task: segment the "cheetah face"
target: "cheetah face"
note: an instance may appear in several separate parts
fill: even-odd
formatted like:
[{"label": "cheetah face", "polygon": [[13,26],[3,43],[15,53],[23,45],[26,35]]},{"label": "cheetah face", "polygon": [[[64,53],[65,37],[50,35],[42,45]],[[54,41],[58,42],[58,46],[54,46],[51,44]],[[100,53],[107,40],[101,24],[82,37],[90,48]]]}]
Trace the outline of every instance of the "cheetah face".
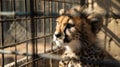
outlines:
[{"label": "cheetah face", "polygon": [[87,14],[86,10],[84,13],[83,11],[85,10],[80,8],[82,7],[77,8],[79,7],[74,7],[76,8],[71,8],[71,9],[66,11],[62,9],[62,10],[59,11],[60,15],[56,20],[56,29],[53,36],[53,42],[57,43],[55,44],[59,46],[60,46],[64,44],[65,46],[66,44],[73,45],[77,45],[74,43],[79,43],[80,45],[82,41],[80,40],[84,40],[83,39],[91,44],[95,41],[95,37],[96,35],[100,30],[102,26],[102,16],[99,14],[94,13],[90,14]]},{"label": "cheetah face", "polygon": [[56,21],[57,23],[55,32],[53,36],[53,40],[55,41],[57,45],[60,45],[66,43],[70,43],[68,42],[72,41],[73,37],[75,34],[77,30],[76,29],[74,21],[69,17],[67,16],[60,16],[59,19],[58,17]]}]

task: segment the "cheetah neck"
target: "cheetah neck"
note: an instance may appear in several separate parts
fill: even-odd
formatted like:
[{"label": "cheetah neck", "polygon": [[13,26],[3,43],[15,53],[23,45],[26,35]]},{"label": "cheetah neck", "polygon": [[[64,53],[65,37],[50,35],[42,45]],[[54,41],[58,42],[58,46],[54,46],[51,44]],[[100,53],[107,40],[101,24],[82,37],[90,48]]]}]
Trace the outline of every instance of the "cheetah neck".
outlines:
[{"label": "cheetah neck", "polygon": [[65,47],[67,52],[72,52],[76,54],[80,53],[82,53],[80,52],[84,50],[85,52],[85,49],[88,49],[92,47],[92,46],[95,42],[94,43],[90,43],[89,40],[90,39],[86,39],[80,38],[82,39],[78,38],[80,39],[73,40],[69,43],[64,44],[67,45]]},{"label": "cheetah neck", "polygon": [[71,52],[75,52],[79,51],[80,47],[81,49],[80,41],[78,40],[73,40],[69,43],[65,43],[66,46],[65,47],[66,51]]}]

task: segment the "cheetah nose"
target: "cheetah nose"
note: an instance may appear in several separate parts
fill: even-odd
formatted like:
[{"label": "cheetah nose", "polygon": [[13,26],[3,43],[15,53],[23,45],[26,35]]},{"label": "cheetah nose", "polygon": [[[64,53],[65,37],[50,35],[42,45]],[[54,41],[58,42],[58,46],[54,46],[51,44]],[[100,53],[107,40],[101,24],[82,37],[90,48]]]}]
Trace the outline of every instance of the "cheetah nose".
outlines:
[{"label": "cheetah nose", "polygon": [[61,37],[61,33],[57,33],[59,34],[55,34],[56,37]]}]

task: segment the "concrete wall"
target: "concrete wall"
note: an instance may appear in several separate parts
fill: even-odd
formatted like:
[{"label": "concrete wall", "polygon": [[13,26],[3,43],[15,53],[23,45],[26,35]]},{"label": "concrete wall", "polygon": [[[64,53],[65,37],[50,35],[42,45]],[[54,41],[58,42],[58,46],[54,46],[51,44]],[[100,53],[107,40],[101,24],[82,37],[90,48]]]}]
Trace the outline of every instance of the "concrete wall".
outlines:
[{"label": "concrete wall", "polygon": [[[109,13],[114,13],[116,15],[120,15],[120,0],[95,0],[93,3],[93,7],[96,12],[104,14]],[[101,32],[99,33],[99,37],[101,40],[102,43],[103,41],[103,45],[104,47],[115,59],[120,60],[120,47],[117,45],[120,45],[120,43],[118,44],[116,44],[113,40],[114,37],[111,37],[111,38],[107,36],[106,35],[105,33]],[[118,38],[119,41],[120,39],[120,29],[119,31],[120,27],[120,17],[118,18],[110,17],[108,18],[104,17],[104,21],[105,19],[104,24],[105,26],[113,32],[111,33],[114,33]],[[89,0],[90,2],[92,1],[90,0]]]}]

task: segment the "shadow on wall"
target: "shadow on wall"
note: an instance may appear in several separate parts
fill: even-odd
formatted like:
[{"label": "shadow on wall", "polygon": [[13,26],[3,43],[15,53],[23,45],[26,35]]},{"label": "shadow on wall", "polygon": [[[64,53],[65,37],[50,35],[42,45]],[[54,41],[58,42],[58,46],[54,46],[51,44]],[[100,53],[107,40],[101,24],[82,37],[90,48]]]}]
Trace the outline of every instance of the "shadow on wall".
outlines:
[{"label": "shadow on wall", "polygon": [[[105,14],[106,14],[106,12],[115,14],[115,16],[119,16],[117,19],[113,17],[107,18],[105,21],[105,23],[109,30],[110,28],[111,32],[113,32],[120,40],[120,34],[119,36],[120,32],[118,31],[120,27],[120,21],[117,22],[119,23],[114,22],[118,20],[120,16],[119,17],[120,13],[120,0],[103,0],[105,1],[99,0],[95,0],[94,6],[94,10],[100,13]],[[103,41],[105,42],[106,51],[107,49],[108,53],[110,53],[115,59],[120,61],[120,53],[119,50],[120,52],[120,47],[118,46],[117,45],[113,40],[110,40],[113,38],[106,37],[107,40],[106,42],[105,37],[106,36],[105,33],[100,33],[100,36],[103,36],[99,38],[104,40]],[[110,18],[110,22],[109,20]]]},{"label": "shadow on wall", "polygon": [[116,14],[116,15],[119,14],[120,14],[120,9],[119,11],[120,7],[120,0],[103,0],[105,1],[99,0],[95,0],[95,3],[97,3],[95,6],[96,10],[98,8],[100,8],[108,12],[112,12]]}]

